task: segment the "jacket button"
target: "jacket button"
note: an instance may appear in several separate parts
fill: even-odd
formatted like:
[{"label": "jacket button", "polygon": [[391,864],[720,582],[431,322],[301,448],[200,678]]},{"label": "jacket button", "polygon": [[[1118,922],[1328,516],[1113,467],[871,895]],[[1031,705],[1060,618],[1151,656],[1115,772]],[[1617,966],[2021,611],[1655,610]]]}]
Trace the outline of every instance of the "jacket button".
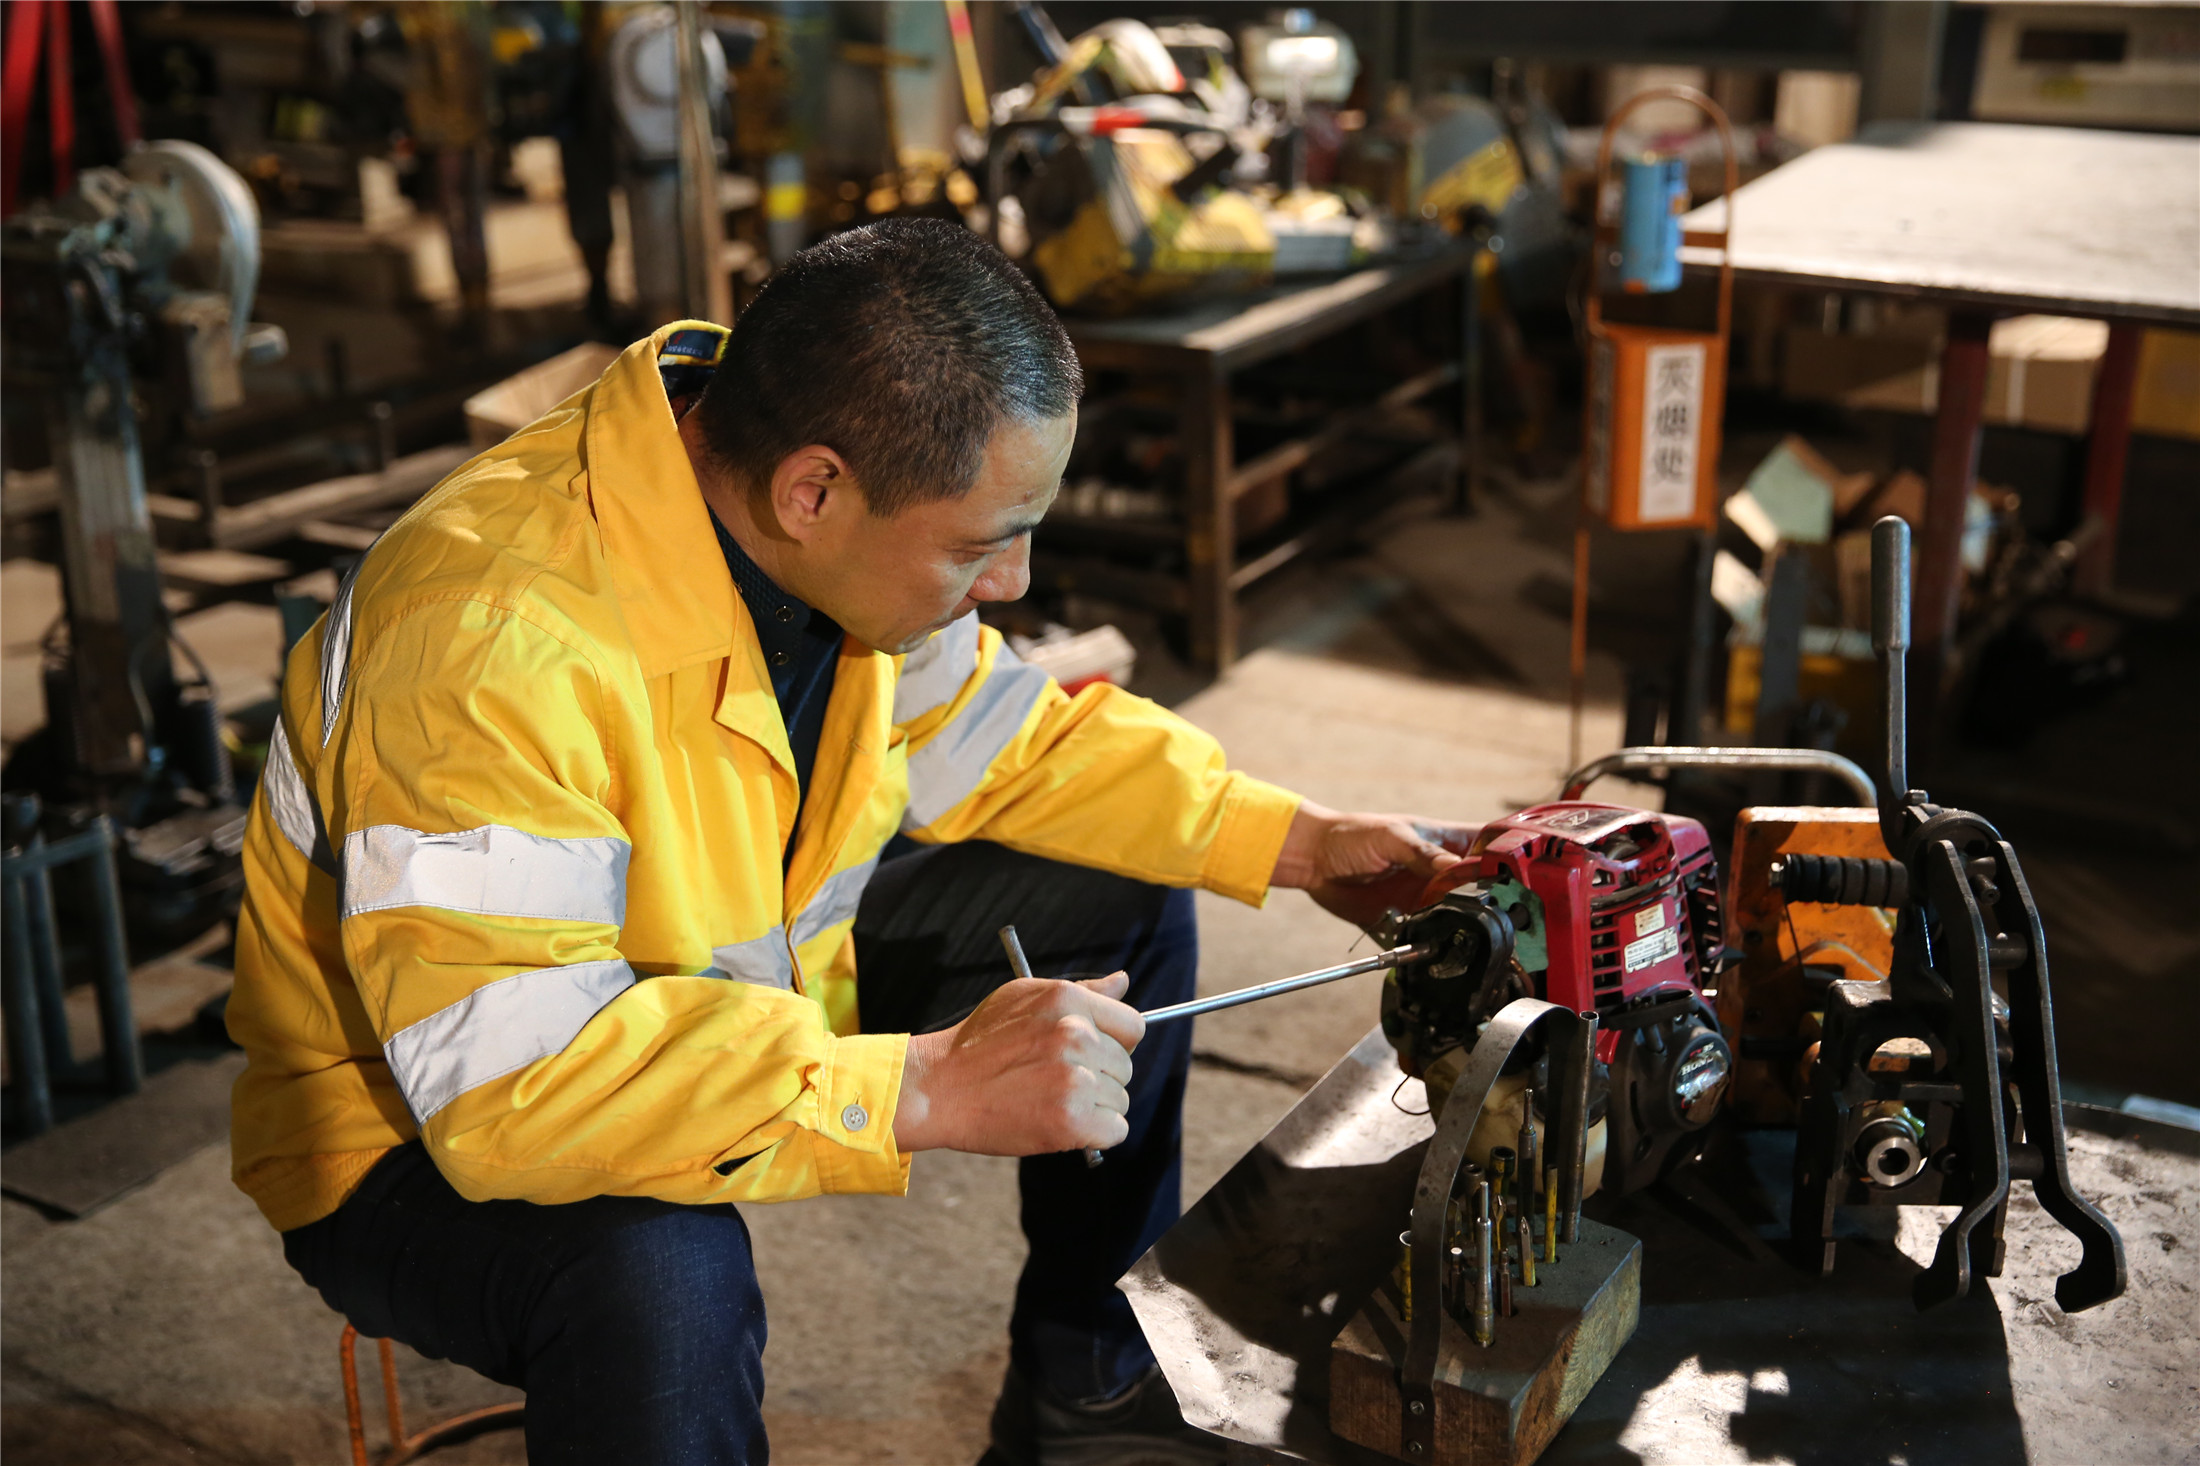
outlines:
[{"label": "jacket button", "polygon": [[791,659],[791,654],[783,649],[773,651],[769,654],[768,661],[771,666],[776,668],[786,666]]},{"label": "jacket button", "polygon": [[840,1118],[843,1127],[850,1132],[857,1132],[863,1130],[869,1122],[869,1114],[859,1103],[851,1103],[842,1110]]},{"label": "jacket button", "polygon": [[791,623],[795,618],[795,611],[793,607],[788,605],[780,605],[775,610],[775,618],[782,623]]}]

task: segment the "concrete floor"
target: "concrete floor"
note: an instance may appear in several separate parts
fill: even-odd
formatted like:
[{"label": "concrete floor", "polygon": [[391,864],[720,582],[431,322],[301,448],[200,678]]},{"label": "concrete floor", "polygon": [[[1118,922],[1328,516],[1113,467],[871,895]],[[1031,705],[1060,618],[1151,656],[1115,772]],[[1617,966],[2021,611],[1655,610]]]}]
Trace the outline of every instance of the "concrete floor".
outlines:
[{"label": "concrete floor", "polygon": [[[1261,649],[1180,708],[1220,737],[1238,765],[1338,808],[1390,808],[1475,820],[1549,796],[1567,763],[1563,624],[1546,592],[1567,573],[1562,539],[1530,530],[1526,505],[1496,502],[1477,520],[1412,519],[1381,535],[1366,556],[1284,575],[1247,606],[1247,643]],[[226,1148],[219,1143],[184,1157],[148,1185],[80,1221],[54,1222],[15,1200],[1,1200],[0,1449],[11,1463],[334,1462],[345,1456],[335,1347],[341,1324],[282,1264],[278,1241],[228,1181]],[[907,1199],[839,1198],[747,1210],[771,1316],[767,1415],[777,1460],[790,1463],[902,1462],[960,1466],[977,1458],[1003,1367],[1008,1296],[1022,1258],[1011,1162],[939,1153],[919,1160]],[[1371,976],[1199,1021],[1188,1105],[1186,1202],[1215,1181],[1375,1019],[1379,979]],[[1295,893],[1280,893],[1263,913],[1202,896],[1203,991],[1218,991],[1340,958],[1356,935]],[[466,1372],[401,1353],[407,1404],[415,1424],[510,1396]],[[1616,666],[1596,658],[1585,749],[1593,754],[1617,743]],[[487,1436],[436,1459],[479,1463],[521,1460],[516,1436]],[[10,663],[35,636],[22,616],[18,561],[5,572]],[[236,655],[249,665],[262,628],[238,627]],[[6,693],[12,731],[21,695],[13,664]]]}]

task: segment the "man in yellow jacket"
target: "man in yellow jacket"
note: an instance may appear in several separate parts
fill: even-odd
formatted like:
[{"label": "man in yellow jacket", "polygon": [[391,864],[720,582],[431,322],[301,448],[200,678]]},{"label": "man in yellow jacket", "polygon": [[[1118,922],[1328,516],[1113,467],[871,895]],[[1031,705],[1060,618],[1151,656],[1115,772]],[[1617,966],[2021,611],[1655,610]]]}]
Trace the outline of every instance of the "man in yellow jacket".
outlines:
[{"label": "man in yellow jacket", "polygon": [[[1326,811],[1227,768],[1212,739],[1151,703],[1104,685],[1068,697],[974,614],[1027,588],[1029,539],[1061,483],[1082,383],[1066,335],[1028,283],[982,241],[944,224],[898,222],[841,235],[790,262],[731,331],[684,322],[633,346],[593,385],[438,485],[360,560],[328,614],[294,651],[250,829],[231,1031],[251,1057],[234,1097],[235,1178],[280,1231],[290,1263],[358,1326],[527,1389],[529,1458],[542,1462],[760,1462],[764,1312],[737,1203],[905,1189],[913,1153],[935,1147],[1021,1157],[1029,1263],[1019,1286],[995,1444],[1009,1461],[1219,1460],[1182,1422],[1113,1280],[1175,1219],[1188,1024],[1145,1034],[1138,1010],[1191,994],[1197,956],[1188,887],[1259,903],[1271,885],[1307,887],[1340,915],[1376,910],[1455,858],[1459,827]],[[1109,973],[1077,982],[1010,980],[993,933],[1014,921],[1042,974]]]}]

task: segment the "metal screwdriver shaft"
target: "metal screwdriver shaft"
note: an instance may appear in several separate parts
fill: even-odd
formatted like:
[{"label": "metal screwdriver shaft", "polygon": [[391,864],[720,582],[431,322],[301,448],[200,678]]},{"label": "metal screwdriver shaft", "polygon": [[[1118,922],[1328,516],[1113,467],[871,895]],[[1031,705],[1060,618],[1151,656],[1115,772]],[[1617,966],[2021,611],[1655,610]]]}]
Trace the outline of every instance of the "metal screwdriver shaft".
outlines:
[{"label": "metal screwdriver shaft", "polygon": [[[1034,975],[1012,923],[1000,929],[999,936],[1007,955],[1014,976],[1019,979],[1031,979]],[[1102,1164],[1102,1151],[1097,1148],[1087,1148],[1083,1153],[1086,1166],[1095,1169]]]},{"label": "metal screwdriver shaft", "polygon": [[1392,949],[1344,964],[1146,1011],[1142,1014],[1148,1027],[1159,1023],[1242,1005],[1270,997],[1417,960],[1433,955],[1433,949],[1425,946],[1406,946]]}]

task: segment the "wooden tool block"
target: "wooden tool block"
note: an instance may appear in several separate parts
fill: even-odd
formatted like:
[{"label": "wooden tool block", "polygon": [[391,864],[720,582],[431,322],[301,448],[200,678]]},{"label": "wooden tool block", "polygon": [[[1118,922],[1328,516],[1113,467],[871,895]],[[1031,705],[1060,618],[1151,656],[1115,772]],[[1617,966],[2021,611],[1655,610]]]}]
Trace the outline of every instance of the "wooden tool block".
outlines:
[{"label": "wooden tool block", "polygon": [[[1641,1243],[1633,1236],[1583,1218],[1574,1244],[1561,1244],[1558,1262],[1538,1264],[1538,1287],[1514,1283],[1514,1316],[1497,1320],[1494,1344],[1484,1349],[1454,1320],[1445,1316],[1435,1380],[1435,1455],[1425,1466],[1525,1466],[1541,1453],[1634,1332],[1640,1313]],[[1403,1454],[1398,1370],[1407,1345],[1397,1285],[1386,1281],[1338,1335],[1330,1351],[1330,1428],[1340,1437],[1400,1459],[1419,1461]]]}]

